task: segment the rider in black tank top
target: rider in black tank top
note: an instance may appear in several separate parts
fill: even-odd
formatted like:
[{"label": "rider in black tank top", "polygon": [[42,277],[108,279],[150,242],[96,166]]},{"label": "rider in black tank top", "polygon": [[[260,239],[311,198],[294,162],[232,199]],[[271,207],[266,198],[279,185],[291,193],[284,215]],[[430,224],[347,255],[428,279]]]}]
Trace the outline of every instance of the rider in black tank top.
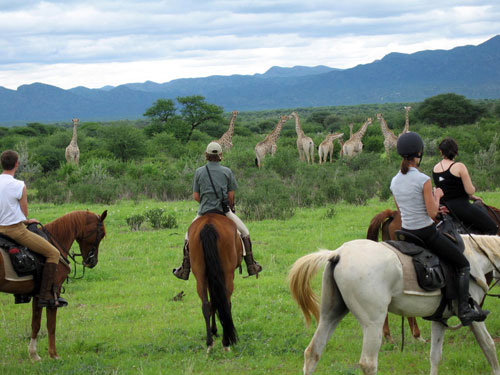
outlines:
[{"label": "rider in black tank top", "polygon": [[463,183],[461,178],[453,175],[450,171],[451,167],[456,163],[452,163],[446,171],[442,172],[433,172],[433,178],[435,186],[440,188],[444,191],[444,196],[440,199],[445,202],[457,198],[463,198],[468,199],[469,197],[465,190]]}]

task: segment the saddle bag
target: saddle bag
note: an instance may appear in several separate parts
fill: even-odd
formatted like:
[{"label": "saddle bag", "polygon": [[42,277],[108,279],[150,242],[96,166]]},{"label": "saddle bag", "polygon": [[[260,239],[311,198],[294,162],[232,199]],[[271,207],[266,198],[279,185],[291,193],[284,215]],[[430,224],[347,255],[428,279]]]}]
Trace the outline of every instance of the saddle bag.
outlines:
[{"label": "saddle bag", "polygon": [[413,256],[413,261],[416,271],[418,282],[421,288],[428,291],[432,291],[443,288],[446,284],[445,277],[438,257],[429,251],[423,251],[419,254]]},{"label": "saddle bag", "polygon": [[32,274],[36,271],[37,266],[35,257],[33,253],[23,246],[13,246],[9,248],[8,252],[14,269],[19,276],[24,276]]}]

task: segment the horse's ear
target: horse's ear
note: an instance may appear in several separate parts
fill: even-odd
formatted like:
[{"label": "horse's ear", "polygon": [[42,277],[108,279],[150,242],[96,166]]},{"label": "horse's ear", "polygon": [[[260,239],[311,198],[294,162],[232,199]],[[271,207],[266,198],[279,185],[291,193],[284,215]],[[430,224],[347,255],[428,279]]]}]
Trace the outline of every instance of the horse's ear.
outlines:
[{"label": "horse's ear", "polygon": [[104,221],[105,217],[106,219],[107,214],[107,210],[105,210],[100,216],[100,220],[103,221]]}]

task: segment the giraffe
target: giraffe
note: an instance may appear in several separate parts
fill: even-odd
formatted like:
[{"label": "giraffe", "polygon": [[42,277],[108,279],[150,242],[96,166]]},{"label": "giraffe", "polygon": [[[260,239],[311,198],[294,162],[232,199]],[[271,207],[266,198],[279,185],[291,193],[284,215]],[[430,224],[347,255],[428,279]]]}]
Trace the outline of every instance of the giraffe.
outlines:
[{"label": "giraffe", "polygon": [[65,151],[65,156],[68,163],[75,163],[77,166],[79,163],[80,152],[77,143],[77,127],[79,124],[79,119],[77,118],[72,119],[73,125],[73,135],[70,143],[67,147]]},{"label": "giraffe", "polygon": [[354,124],[352,123],[351,123],[347,126],[349,126],[350,134],[349,139],[351,139],[353,135],[353,128]]},{"label": "giraffe", "polygon": [[339,140],[339,144],[343,144],[341,143],[342,141],[343,133],[335,133],[331,134],[328,134],[325,139],[319,146],[318,150],[319,158],[319,164],[326,163],[329,154],[330,158],[330,163],[332,163],[332,157],[334,148],[334,144],[333,142],[338,139]]},{"label": "giraffe", "polygon": [[255,147],[256,159],[255,158],[256,165],[260,168],[263,160],[268,153],[274,155],[277,149],[276,142],[280,135],[283,124],[291,117],[286,115],[281,115],[280,119],[271,133],[267,135],[265,139],[257,144]]},{"label": "giraffe", "polygon": [[297,146],[299,154],[300,160],[304,161],[305,158],[308,164],[314,164],[314,144],[313,140],[305,135],[300,125],[299,115],[295,112],[292,112],[290,116],[295,118],[297,138]]},{"label": "giraffe", "polygon": [[396,149],[398,137],[391,131],[387,125],[387,124],[381,113],[377,113],[377,118],[380,122],[381,128],[382,133],[384,137],[384,145],[385,151],[388,157],[390,157],[390,150],[392,149]]},{"label": "giraffe", "polygon": [[363,145],[361,140],[365,134],[368,126],[372,124],[372,118],[368,118],[359,130],[355,133],[353,135],[349,140],[344,143],[343,148],[343,153],[348,156],[354,156],[360,154],[362,151]]},{"label": "giraffe", "polygon": [[219,143],[224,151],[227,151],[231,149],[233,145],[232,142],[232,138],[234,131],[234,125],[236,117],[238,114],[238,110],[237,112],[236,110],[232,112],[232,117],[229,126],[228,130],[217,140],[215,142]]},{"label": "giraffe", "polygon": [[404,108],[406,113],[405,116],[405,125],[403,130],[402,133],[399,134],[399,136],[409,131],[409,112],[411,108],[411,106],[405,106]]}]

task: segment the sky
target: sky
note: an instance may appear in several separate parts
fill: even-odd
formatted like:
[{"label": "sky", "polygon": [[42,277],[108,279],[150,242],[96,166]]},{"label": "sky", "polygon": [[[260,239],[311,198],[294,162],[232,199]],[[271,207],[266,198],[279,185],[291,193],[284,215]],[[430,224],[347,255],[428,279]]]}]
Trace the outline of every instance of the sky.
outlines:
[{"label": "sky", "polygon": [[150,80],[161,84],[174,79],[222,75],[263,73],[273,66],[287,67],[324,65],[335,68],[349,68],[383,58],[389,52],[411,53],[423,50],[448,49],[464,45],[477,45],[500,33],[500,1],[496,0],[369,0],[247,0],[176,0],[164,1],[142,0],[0,0],[0,86],[14,90],[21,85],[39,82],[67,89],[78,86],[97,88]]}]

